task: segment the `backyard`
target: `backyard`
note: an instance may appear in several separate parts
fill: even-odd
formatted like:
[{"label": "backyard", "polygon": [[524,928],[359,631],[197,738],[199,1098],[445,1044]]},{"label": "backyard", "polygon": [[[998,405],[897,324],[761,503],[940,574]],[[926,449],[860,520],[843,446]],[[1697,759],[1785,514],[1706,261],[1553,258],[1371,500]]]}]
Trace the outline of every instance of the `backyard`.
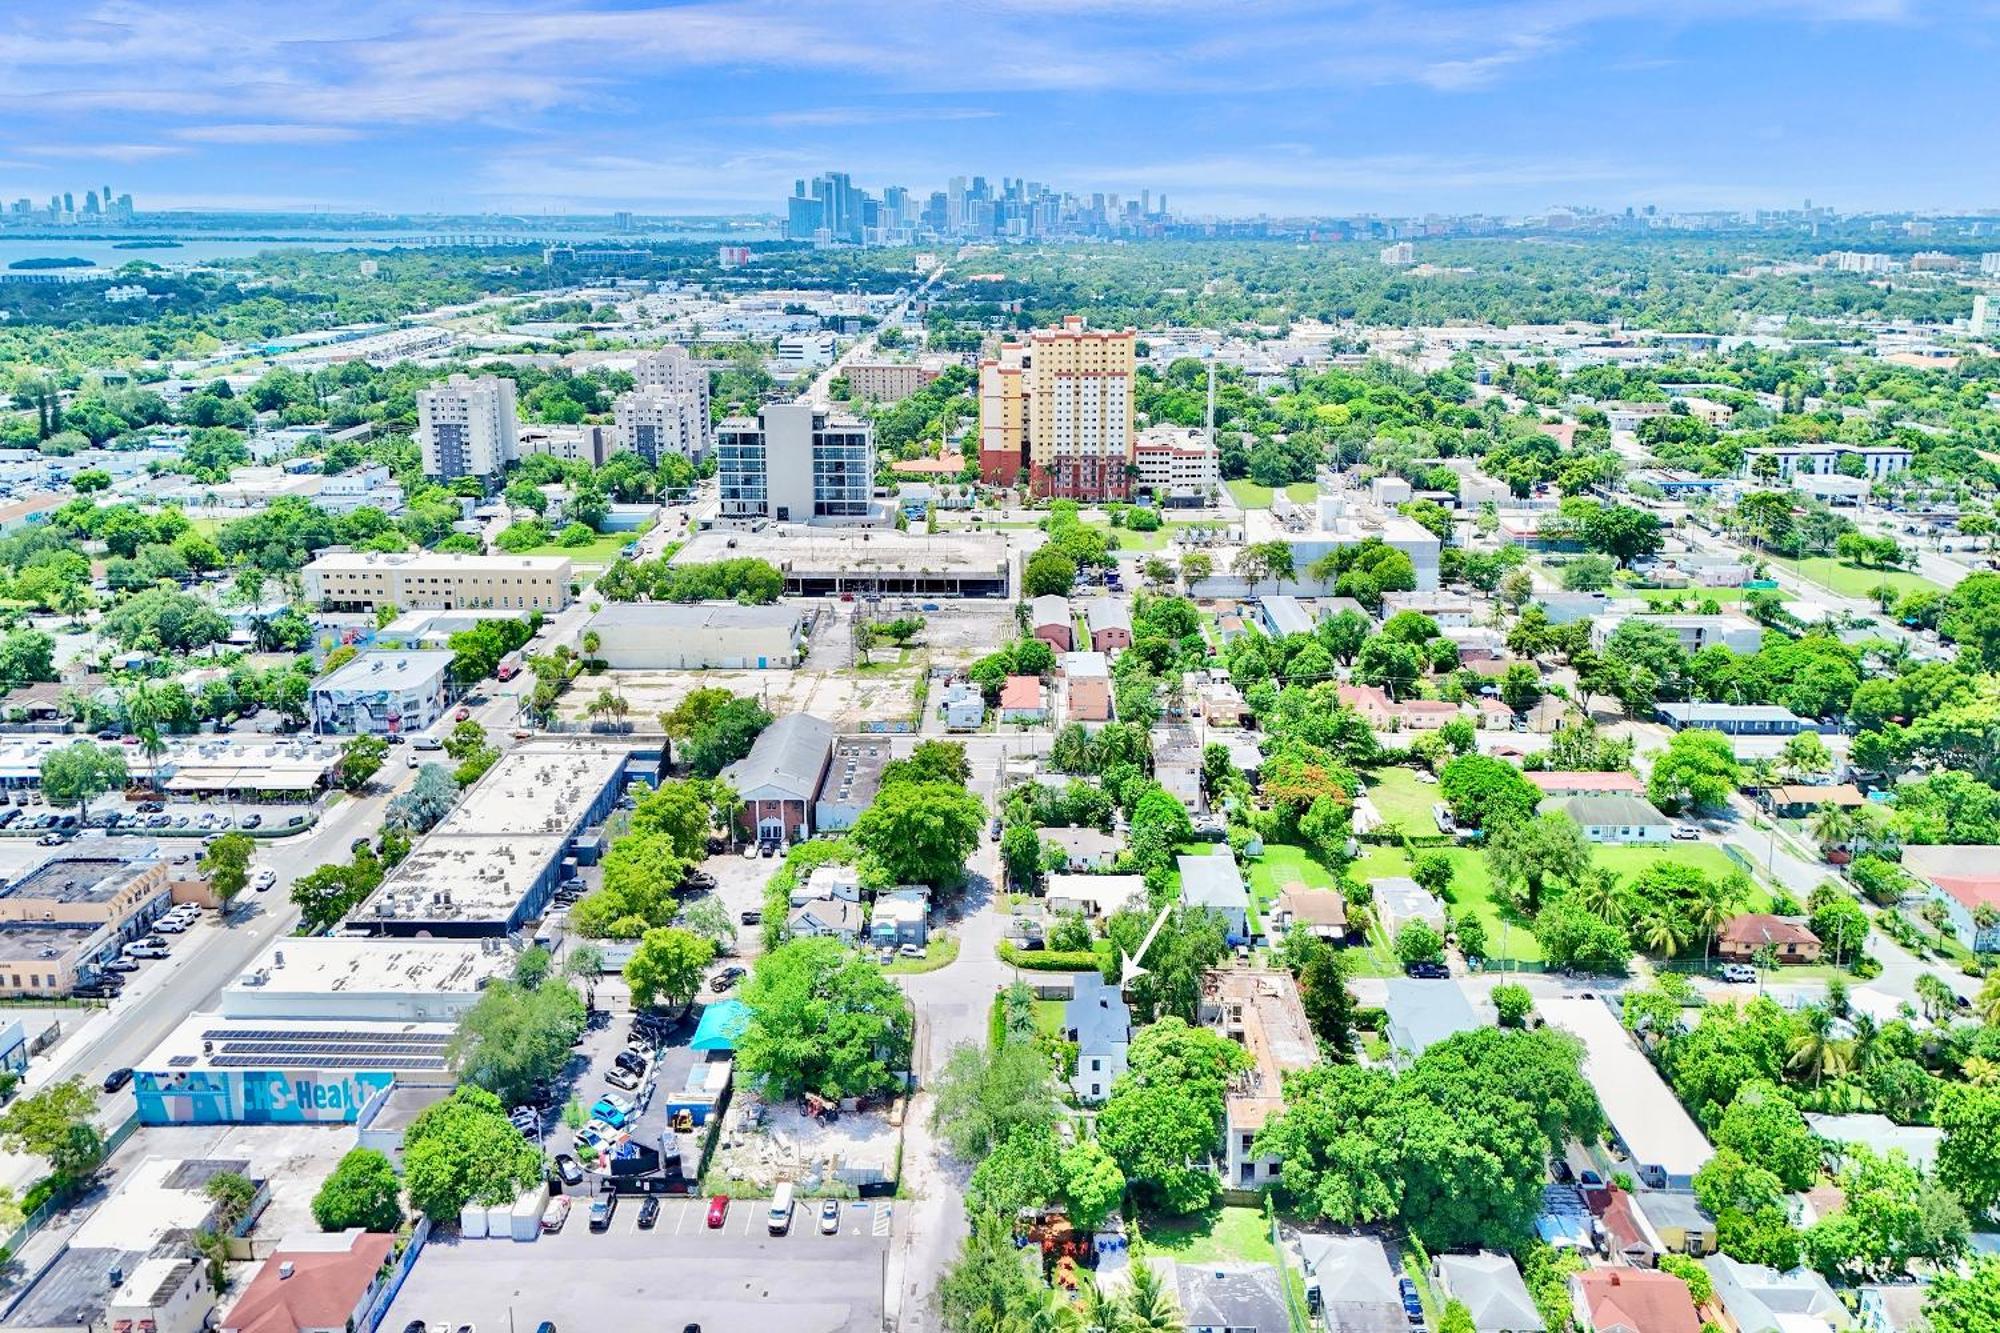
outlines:
[{"label": "backyard", "polygon": [[1186,1217],[1162,1217],[1150,1219],[1142,1225],[1142,1236],[1150,1252],[1184,1263],[1237,1262],[1277,1264],[1278,1256],[1272,1242],[1271,1225],[1259,1209],[1225,1206]]},{"label": "backyard", "polygon": [[1398,766],[1379,769],[1367,775],[1365,790],[1384,822],[1407,836],[1431,836],[1439,831],[1430,808],[1440,800],[1436,785],[1422,782],[1413,769]]}]

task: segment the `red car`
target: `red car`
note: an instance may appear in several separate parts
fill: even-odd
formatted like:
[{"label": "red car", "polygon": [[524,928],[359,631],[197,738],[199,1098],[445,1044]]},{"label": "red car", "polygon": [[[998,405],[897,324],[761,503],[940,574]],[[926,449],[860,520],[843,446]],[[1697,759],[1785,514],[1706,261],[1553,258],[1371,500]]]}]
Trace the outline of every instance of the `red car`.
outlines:
[{"label": "red car", "polygon": [[454,713],[455,720],[461,722],[469,720],[471,715],[470,707],[460,706]]},{"label": "red car", "polygon": [[729,1196],[725,1195],[717,1195],[712,1198],[707,1214],[707,1226],[712,1229],[722,1227],[726,1219],[730,1201]]}]

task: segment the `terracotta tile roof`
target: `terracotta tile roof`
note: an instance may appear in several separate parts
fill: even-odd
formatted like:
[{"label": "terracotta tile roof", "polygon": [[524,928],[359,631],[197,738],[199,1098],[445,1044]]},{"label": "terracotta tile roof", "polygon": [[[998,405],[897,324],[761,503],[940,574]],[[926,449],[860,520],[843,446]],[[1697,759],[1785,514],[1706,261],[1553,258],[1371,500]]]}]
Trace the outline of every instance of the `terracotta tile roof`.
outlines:
[{"label": "terracotta tile roof", "polygon": [[1720,941],[1751,946],[1819,944],[1818,937],[1803,924],[1768,914],[1741,914],[1726,921],[1717,935]]},{"label": "terracotta tile roof", "polygon": [[1006,678],[1000,693],[1000,705],[1003,710],[1020,709],[1036,709],[1042,707],[1040,680],[1031,676],[1011,676]]},{"label": "terracotta tile roof", "polygon": [[1068,716],[1072,720],[1095,721],[1109,720],[1110,715],[1110,696],[1108,682],[1100,679],[1083,679],[1069,682]]},{"label": "terracotta tile roof", "polygon": [[[394,1238],[384,1233],[356,1233],[350,1251],[279,1251],[273,1254],[219,1325],[227,1333],[295,1333],[304,1328],[343,1327],[393,1249]],[[291,1276],[282,1275],[289,1264]]]},{"label": "terracotta tile roof", "polygon": [[1628,772],[1550,771],[1531,771],[1522,774],[1530,783],[1546,793],[1567,792],[1619,793],[1639,796],[1645,793],[1645,786],[1636,775]]},{"label": "terracotta tile roof", "polygon": [[1699,1333],[1701,1325],[1686,1284],[1674,1275],[1654,1270],[1611,1268],[1579,1273],[1575,1278],[1595,1329],[1603,1333]]}]

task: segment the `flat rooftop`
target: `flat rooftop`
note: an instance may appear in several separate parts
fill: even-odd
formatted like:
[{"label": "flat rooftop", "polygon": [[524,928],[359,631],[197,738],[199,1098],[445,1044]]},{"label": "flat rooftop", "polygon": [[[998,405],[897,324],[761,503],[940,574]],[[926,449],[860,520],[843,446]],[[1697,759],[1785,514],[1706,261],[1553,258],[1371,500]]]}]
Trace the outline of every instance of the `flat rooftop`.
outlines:
[{"label": "flat rooftop", "polygon": [[145,1251],[178,1232],[192,1233],[207,1222],[215,1206],[204,1190],[208,1181],[219,1174],[253,1175],[248,1158],[208,1158],[191,1160],[150,1156],[129,1173],[106,1204],[94,1209],[72,1236],[71,1245],[86,1249]]},{"label": "flat rooftop", "polygon": [[120,855],[81,855],[52,857],[11,884],[0,887],[0,897],[66,903],[109,901],[134,879],[157,865],[157,844],[142,842],[119,848]]},{"label": "flat rooftop", "polygon": [[441,650],[382,649],[360,653],[333,672],[313,682],[313,689],[347,691],[404,690],[423,686],[448,671],[455,656],[453,652]]},{"label": "flat rooftop", "polygon": [[1541,998],[1536,1003],[1546,1021],[1581,1039],[1586,1052],[1581,1072],[1593,1087],[1611,1125],[1639,1165],[1660,1167],[1673,1177],[1689,1178],[1714,1155],[1712,1148],[1669,1087],[1626,1032],[1616,1015],[1600,1000],[1566,996]]},{"label": "flat rooftop", "polygon": [[101,923],[22,922],[0,922],[0,957],[21,961],[38,960],[49,962],[72,959],[96,938],[103,927]]},{"label": "flat rooftop", "polygon": [[211,1012],[190,1014],[136,1067],[145,1072],[166,1075],[218,1070],[387,1071],[402,1077],[430,1075],[449,1076],[445,1050],[456,1028],[451,1022],[377,1021],[352,1019],[296,1020],[266,1017],[235,1018]]},{"label": "flat rooftop", "polygon": [[516,956],[512,949],[481,947],[492,942],[478,939],[362,939],[342,937],[284,937],[266,949],[238,979],[225,987],[223,1005],[227,1013],[229,995],[243,991],[357,995],[382,992],[476,993],[493,977],[510,975]]},{"label": "flat rooftop", "polygon": [[879,790],[883,772],[890,760],[890,748],[885,737],[838,738],[833,748],[831,762],[817,796],[819,800],[860,807],[870,804]]},{"label": "flat rooftop", "polygon": [[780,604],[765,606],[745,605],[733,602],[712,602],[695,604],[610,602],[592,615],[588,623],[592,626],[632,626],[663,631],[686,629],[743,629],[792,627],[804,618],[804,612],[797,607]]},{"label": "flat rooftop", "polygon": [[350,550],[328,550],[320,553],[306,568],[316,571],[348,571],[378,569],[451,574],[486,574],[506,572],[528,572],[551,573],[568,570],[571,562],[566,556],[479,555],[425,551],[403,552],[374,552]]},{"label": "flat rooftop", "polygon": [[710,563],[727,559],[760,558],[787,572],[828,573],[862,576],[875,572],[919,571],[992,575],[1008,564],[1006,537],[999,533],[916,533],[882,529],[845,529],[776,525],[756,531],[714,530],[699,533],[686,542],[670,561],[671,565]]}]

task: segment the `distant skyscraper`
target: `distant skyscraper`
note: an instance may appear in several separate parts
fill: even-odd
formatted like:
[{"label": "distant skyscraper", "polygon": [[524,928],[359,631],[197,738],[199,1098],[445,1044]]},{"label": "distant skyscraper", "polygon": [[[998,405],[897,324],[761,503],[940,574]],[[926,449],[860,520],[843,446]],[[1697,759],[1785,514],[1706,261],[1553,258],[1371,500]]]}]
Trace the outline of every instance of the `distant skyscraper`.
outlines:
[{"label": "distant skyscraper", "polygon": [[518,424],[515,381],[504,377],[452,375],[446,383],[417,392],[418,436],[426,476],[444,480],[468,476],[497,477],[518,455]]},{"label": "distant skyscraper", "polygon": [[1983,293],[1974,296],[1968,329],[1972,336],[1985,336],[1989,331],[1989,297]]}]

